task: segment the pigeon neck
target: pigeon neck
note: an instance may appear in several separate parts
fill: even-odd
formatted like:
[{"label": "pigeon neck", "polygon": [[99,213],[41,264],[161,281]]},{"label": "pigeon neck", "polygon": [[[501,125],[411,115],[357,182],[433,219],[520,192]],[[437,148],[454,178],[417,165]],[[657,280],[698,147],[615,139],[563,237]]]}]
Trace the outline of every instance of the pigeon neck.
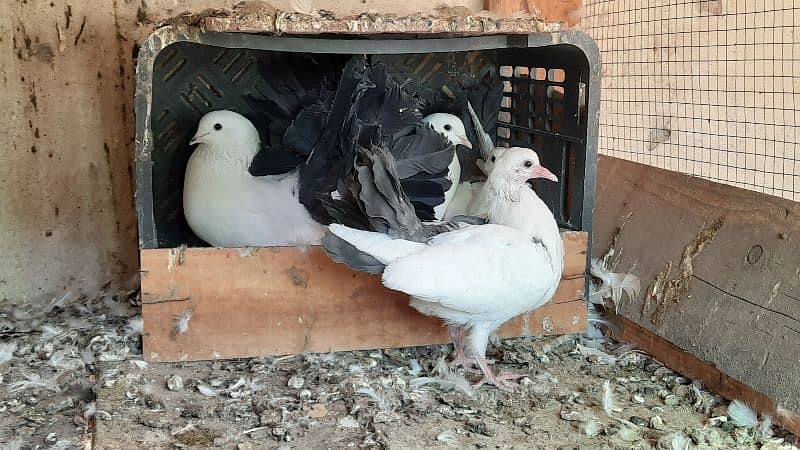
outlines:
[{"label": "pigeon neck", "polygon": [[519,230],[531,236],[532,240],[540,242],[546,247],[551,260],[552,266],[560,276],[563,265],[564,250],[563,243],[558,226],[552,213],[548,207],[535,192],[526,185],[513,184],[502,180],[498,182],[492,182],[487,183],[488,217],[490,223],[508,226]]},{"label": "pigeon neck", "polygon": [[196,151],[209,163],[213,165],[217,170],[232,173],[249,173],[249,168],[252,162],[254,155],[246,155],[241,152],[232,152],[225,149],[219,149],[206,144],[201,144]]}]

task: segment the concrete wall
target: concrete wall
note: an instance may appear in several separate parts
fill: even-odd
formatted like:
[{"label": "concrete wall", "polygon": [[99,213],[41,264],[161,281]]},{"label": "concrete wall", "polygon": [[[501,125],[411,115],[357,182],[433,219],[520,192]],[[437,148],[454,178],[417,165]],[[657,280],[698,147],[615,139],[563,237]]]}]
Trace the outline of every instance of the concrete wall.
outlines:
[{"label": "concrete wall", "polygon": [[[0,299],[25,298],[67,290],[93,292],[104,283],[129,284],[138,267],[132,169],[134,124],[132,111],[134,46],[149,34],[155,22],[183,11],[226,7],[239,0],[75,0],[0,0],[0,98],[4,99],[0,119]],[[800,52],[800,6],[791,0],[773,2],[721,1],[650,2],[645,8],[624,0],[584,0],[582,29],[597,39],[603,57],[600,152],[796,200],[800,199],[800,132],[795,131],[800,115],[800,87],[797,57]],[[443,4],[480,10],[482,0],[407,0],[310,0],[314,8],[328,9],[341,16],[357,10],[409,14]],[[562,5],[562,0],[536,0],[543,12]],[[285,10],[309,0],[275,0],[274,5]]]},{"label": "concrete wall", "polygon": [[[69,290],[91,294],[109,281],[116,285],[131,283],[138,267],[136,219],[133,204],[134,181],[133,174],[133,57],[135,45],[147,37],[155,22],[188,9],[197,11],[210,7],[222,8],[238,2],[227,0],[85,0],[81,1],[3,0],[0,4],[0,96],[3,100],[0,112],[0,296],[1,300],[30,298]],[[421,0],[398,2],[392,0],[313,1],[313,6],[344,15],[353,10],[406,13],[432,8],[432,3]],[[448,0],[436,4],[462,5],[478,9],[480,0]],[[288,9],[289,5],[276,2],[276,6]]]}]

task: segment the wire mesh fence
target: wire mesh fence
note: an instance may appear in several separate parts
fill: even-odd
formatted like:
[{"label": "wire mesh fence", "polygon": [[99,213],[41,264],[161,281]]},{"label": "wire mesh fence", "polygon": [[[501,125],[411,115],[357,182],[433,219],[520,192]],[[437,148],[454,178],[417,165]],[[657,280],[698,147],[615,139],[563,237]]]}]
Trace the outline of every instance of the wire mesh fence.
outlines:
[{"label": "wire mesh fence", "polygon": [[603,60],[599,149],[601,153],[795,200],[800,200],[800,93],[800,0],[585,0],[582,27],[598,42]]}]

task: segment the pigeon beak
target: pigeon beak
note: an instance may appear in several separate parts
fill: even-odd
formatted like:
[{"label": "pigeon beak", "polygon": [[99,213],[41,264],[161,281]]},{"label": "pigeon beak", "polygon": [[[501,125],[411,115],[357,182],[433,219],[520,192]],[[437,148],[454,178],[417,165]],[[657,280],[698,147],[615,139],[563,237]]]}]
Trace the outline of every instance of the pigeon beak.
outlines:
[{"label": "pigeon beak", "polygon": [[197,134],[190,140],[189,145],[193,145],[204,142],[206,142],[202,139],[210,133],[207,132],[202,134]]},{"label": "pigeon beak", "polygon": [[471,143],[467,137],[465,136],[459,138],[459,142],[458,143],[470,149],[474,148],[473,147]]},{"label": "pigeon beak", "polygon": [[554,182],[558,182],[558,178],[549,170],[543,166],[539,165],[532,170],[532,178],[543,178]]}]

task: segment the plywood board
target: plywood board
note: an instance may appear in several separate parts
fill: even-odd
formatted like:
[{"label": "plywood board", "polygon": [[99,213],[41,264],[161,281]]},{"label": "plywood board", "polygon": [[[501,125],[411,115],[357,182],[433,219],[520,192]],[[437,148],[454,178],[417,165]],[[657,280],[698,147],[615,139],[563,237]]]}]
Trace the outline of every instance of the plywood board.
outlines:
[{"label": "plywood board", "polygon": [[[144,354],[149,361],[171,361],[247,357],[253,356],[412,346],[448,342],[447,333],[440,320],[423,316],[408,306],[408,296],[382,287],[379,277],[353,271],[330,260],[321,248],[313,247],[304,251],[294,248],[234,249],[197,248],[183,249],[154,249],[141,251],[143,316],[145,325]],[[508,323],[499,334],[504,337],[537,334],[559,334],[581,332],[586,328],[586,304],[582,301],[587,233],[570,233],[565,236],[565,278],[551,303]],[[175,332],[175,318],[191,310],[188,332],[181,334]]]},{"label": "plywood board", "polygon": [[[715,366],[728,375],[791,410],[800,411],[800,306],[800,204],[790,201],[610,157],[601,157],[599,163],[593,251],[597,256],[605,253],[613,236],[618,235],[615,247],[616,272],[632,272],[641,278],[643,290],[636,300],[619,304],[619,313],[698,358]],[[621,233],[616,231],[629,217]]]}]

